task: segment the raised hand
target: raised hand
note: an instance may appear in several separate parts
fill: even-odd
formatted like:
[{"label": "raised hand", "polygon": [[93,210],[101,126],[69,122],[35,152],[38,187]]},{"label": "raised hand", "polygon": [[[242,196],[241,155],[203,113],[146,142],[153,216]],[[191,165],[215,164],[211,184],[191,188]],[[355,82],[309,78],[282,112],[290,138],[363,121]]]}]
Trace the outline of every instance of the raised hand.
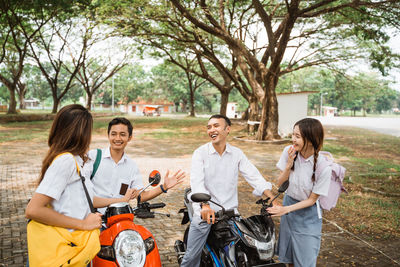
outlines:
[{"label": "raised hand", "polygon": [[293,165],[294,161],[294,159],[295,159],[297,155],[295,150],[293,146],[291,146],[288,150],[288,158],[286,167],[287,169],[291,169]]},{"label": "raised hand", "polygon": [[169,176],[169,169],[166,173],[164,180],[164,184],[163,186],[165,190],[171,189],[172,188],[178,184],[182,183],[184,178],[186,177],[186,173],[181,170],[179,170],[176,172],[171,176]]}]

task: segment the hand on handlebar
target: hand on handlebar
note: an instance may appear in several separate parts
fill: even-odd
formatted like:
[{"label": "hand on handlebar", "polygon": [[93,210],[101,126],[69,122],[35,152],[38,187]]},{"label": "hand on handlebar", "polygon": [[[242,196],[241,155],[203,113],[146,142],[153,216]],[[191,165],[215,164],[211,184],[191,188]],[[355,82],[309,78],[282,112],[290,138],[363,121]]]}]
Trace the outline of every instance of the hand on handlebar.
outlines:
[{"label": "hand on handlebar", "polygon": [[271,215],[272,217],[281,216],[288,213],[289,211],[287,207],[288,206],[283,206],[277,205],[275,204],[274,206],[267,208],[267,210]]},{"label": "hand on handlebar", "polygon": [[201,218],[209,224],[214,224],[215,222],[215,211],[208,205],[203,205],[202,207],[201,214]]}]

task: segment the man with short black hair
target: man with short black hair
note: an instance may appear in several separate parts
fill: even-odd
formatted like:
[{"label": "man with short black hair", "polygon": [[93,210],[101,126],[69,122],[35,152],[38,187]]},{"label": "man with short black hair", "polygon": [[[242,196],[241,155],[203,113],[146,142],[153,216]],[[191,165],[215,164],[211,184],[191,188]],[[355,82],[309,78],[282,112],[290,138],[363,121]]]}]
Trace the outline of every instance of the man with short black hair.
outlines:
[{"label": "man with short black hair", "polygon": [[[207,126],[207,133],[211,141],[201,146],[193,152],[190,179],[192,193],[205,193],[210,195],[212,200],[223,206],[226,209],[235,209],[237,213],[238,201],[238,174],[240,173],[254,189],[253,194],[259,196],[264,195],[268,197],[273,197],[271,191],[272,185],[265,180],[255,166],[251,163],[240,149],[227,143],[226,139],[230,131],[231,123],[230,119],[223,115],[217,114],[210,117]],[[215,212],[221,208],[214,204],[205,204],[193,203],[194,215],[191,222],[188,237],[187,248],[180,267],[197,267],[200,263],[202,249],[206,242],[211,226],[215,219]],[[198,224],[203,220],[207,221],[207,224]]]},{"label": "man with short black hair", "polygon": [[[119,198],[128,192],[132,199],[137,197],[140,190],[144,187],[141,175],[135,162],[125,154],[125,148],[131,140],[133,128],[131,123],[128,119],[121,117],[117,117],[110,121],[108,128],[108,132],[109,147],[101,150],[101,160],[97,170],[92,179],[95,195],[102,198]],[[152,199],[183,181],[185,173],[179,170],[169,177],[169,170],[165,175],[163,184],[151,190],[144,191],[141,195],[141,200],[146,201]],[[97,156],[97,149],[89,150],[89,157],[93,164]],[[92,173],[94,165],[90,163],[87,172]],[[100,213],[104,213],[106,208],[99,209]]]}]

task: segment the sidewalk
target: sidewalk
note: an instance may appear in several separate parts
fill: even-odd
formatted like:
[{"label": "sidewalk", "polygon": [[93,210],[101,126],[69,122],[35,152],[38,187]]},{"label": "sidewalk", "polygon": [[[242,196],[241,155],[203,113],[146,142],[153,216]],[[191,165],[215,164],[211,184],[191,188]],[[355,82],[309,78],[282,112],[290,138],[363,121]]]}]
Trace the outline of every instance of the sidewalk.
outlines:
[{"label": "sidewalk", "polygon": [[[26,235],[26,221],[24,214],[26,205],[36,187],[35,181],[39,175],[41,156],[25,157],[26,162],[17,164],[18,158],[11,162],[5,163],[8,152],[1,151],[0,156],[0,267],[10,266],[15,267],[25,266],[27,258]],[[393,261],[381,253],[377,249],[367,245],[363,242],[348,233],[339,230],[324,220],[321,250],[317,266],[336,266],[364,264],[371,266],[394,266]],[[159,202],[166,202],[166,208],[156,210],[162,213],[169,213],[170,217],[159,215],[152,219],[139,219],[135,218],[135,222],[148,228],[154,236],[158,245],[163,265],[167,267],[178,266],[173,246],[176,239],[182,239],[186,226],[180,225],[182,216],[176,212],[183,207],[183,192],[190,182],[187,178],[184,183],[151,201],[152,203]],[[189,175],[190,169],[190,157],[164,158],[143,157],[135,159],[142,173],[144,183],[146,183],[148,173],[156,166],[164,177],[167,168],[174,169],[183,168]],[[259,212],[259,207],[254,203],[258,199],[251,194],[252,189],[244,180],[239,179],[239,212],[246,217]],[[269,169],[274,163],[279,155],[271,153],[268,157],[261,157],[256,154],[251,155],[251,161],[266,173],[272,173]],[[279,219],[274,219],[276,223],[276,228],[279,229]],[[395,255],[388,255],[395,258]]]}]

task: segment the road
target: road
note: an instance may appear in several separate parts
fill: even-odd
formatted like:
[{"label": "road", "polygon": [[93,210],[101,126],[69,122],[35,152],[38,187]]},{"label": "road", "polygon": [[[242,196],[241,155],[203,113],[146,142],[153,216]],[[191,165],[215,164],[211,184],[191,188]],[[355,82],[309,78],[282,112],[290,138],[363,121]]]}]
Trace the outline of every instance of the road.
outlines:
[{"label": "road", "polygon": [[393,117],[393,118],[363,117],[321,117],[317,116],[316,119],[320,120],[323,125],[340,126],[346,126],[357,127],[372,130],[377,132],[395,136],[400,138],[400,116],[397,118]]}]

